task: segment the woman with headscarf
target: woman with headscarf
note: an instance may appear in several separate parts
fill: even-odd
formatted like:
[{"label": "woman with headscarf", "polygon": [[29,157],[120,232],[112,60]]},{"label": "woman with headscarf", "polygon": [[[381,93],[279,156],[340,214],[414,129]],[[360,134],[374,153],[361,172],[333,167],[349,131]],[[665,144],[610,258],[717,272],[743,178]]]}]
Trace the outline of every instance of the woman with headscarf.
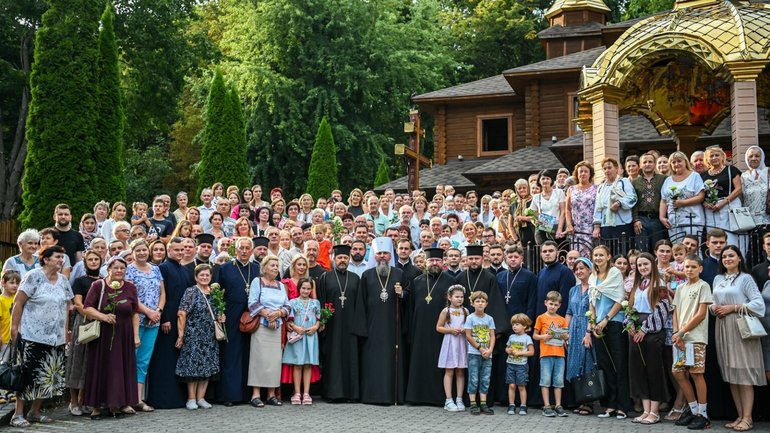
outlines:
[{"label": "woman with headscarf", "polygon": [[[588,282],[593,270],[593,264],[587,257],[580,257],[576,260],[574,271],[578,282],[570,291],[566,314],[571,344],[567,353],[565,380],[570,381],[577,377],[594,370],[595,357],[593,351],[591,336],[588,331],[589,319],[586,314],[589,310],[589,286]],[[592,404],[583,404],[574,410],[575,414],[586,415],[593,414]],[[590,353],[594,358],[586,359]]]},{"label": "woman with headscarf", "polygon": [[89,248],[91,241],[95,238],[102,236],[97,228],[97,221],[95,215],[90,213],[85,213],[81,218],[79,228],[79,232],[83,238],[85,247],[87,249]]},{"label": "woman with headscarf", "polygon": [[748,169],[741,174],[741,181],[743,192],[743,204],[750,209],[753,219],[757,225],[765,225],[770,224],[770,215],[766,212],[769,175],[769,171],[765,164],[765,152],[758,146],[750,146],[745,155],[745,161]]}]

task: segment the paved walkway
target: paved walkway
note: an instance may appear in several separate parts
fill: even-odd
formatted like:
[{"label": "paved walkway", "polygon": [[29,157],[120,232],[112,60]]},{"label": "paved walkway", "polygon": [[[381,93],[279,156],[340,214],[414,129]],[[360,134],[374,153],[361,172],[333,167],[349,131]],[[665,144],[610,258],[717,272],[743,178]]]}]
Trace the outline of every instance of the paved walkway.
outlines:
[{"label": "paved walkway", "polygon": [[[228,433],[266,431],[323,433],[321,432],[431,432],[444,433],[517,431],[522,432],[561,432],[578,433],[620,431],[625,433],[640,432],[681,432],[689,430],[668,423],[646,426],[631,423],[630,420],[603,420],[595,416],[585,417],[571,414],[565,418],[544,418],[540,410],[533,409],[528,416],[508,416],[501,407],[495,407],[496,413],[492,416],[472,416],[468,413],[446,413],[438,408],[401,406],[397,407],[384,407],[355,404],[339,404],[335,405],[318,402],[312,406],[296,406],[286,405],[280,408],[272,407],[254,409],[247,405],[231,407],[216,406],[209,410],[188,411],[183,409],[159,411],[135,415],[118,420],[108,419],[100,421],[92,421],[85,417],[70,417],[62,407],[53,412],[56,422],[50,425],[34,424],[31,428],[23,429],[3,427],[2,431],[27,433],[100,432],[162,433],[167,432],[224,432]],[[770,431],[770,423],[757,423],[754,431]],[[716,422],[712,430],[724,431],[723,422]]]}]

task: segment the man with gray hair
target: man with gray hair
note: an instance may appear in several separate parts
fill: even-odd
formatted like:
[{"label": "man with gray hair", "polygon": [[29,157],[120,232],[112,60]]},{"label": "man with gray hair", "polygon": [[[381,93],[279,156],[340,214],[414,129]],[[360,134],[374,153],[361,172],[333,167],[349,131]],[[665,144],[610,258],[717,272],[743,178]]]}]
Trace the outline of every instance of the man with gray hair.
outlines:
[{"label": "man with gray hair", "polygon": [[216,209],[212,203],[213,197],[213,191],[209,188],[204,188],[201,192],[200,198],[202,203],[198,208],[200,215],[200,223],[203,227],[206,232],[210,229],[211,225],[209,220],[211,215]]}]

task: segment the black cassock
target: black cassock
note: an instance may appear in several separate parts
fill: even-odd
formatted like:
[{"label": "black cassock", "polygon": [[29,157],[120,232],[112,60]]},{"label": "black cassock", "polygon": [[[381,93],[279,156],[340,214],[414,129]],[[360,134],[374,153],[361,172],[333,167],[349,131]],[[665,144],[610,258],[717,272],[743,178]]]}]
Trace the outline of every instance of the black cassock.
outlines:
[{"label": "black cassock", "polygon": [[176,366],[180,351],[174,347],[178,338],[177,315],[182,296],[187,288],[195,284],[192,273],[185,267],[173,260],[168,259],[158,266],[164,279],[164,288],[166,296],[166,301],[161,318],[161,323],[170,322],[171,328],[169,334],[159,331],[148,369],[147,382],[147,403],[159,409],[171,409],[184,407],[187,399],[186,389],[183,383],[179,382],[175,374]]},{"label": "black cassock", "polygon": [[[436,331],[436,324],[443,309],[447,307],[447,289],[455,283],[453,276],[443,272],[437,277],[426,274],[420,275],[412,282],[407,303],[409,315],[409,339],[410,353],[406,399],[408,403],[439,405],[443,404],[445,399],[443,385],[444,370],[437,367],[444,335]],[[430,303],[426,298],[430,292]]]},{"label": "black cassock", "polygon": [[220,371],[219,380],[216,384],[216,395],[218,400],[224,402],[238,402],[249,401],[251,394],[251,388],[247,386],[250,341],[251,335],[240,332],[239,325],[241,314],[247,310],[248,295],[245,287],[260,275],[260,267],[258,263],[249,261],[245,266],[236,260],[221,266],[216,275],[216,280],[224,290],[224,296],[226,304],[226,318],[225,325],[228,341],[220,343]]},{"label": "black cassock", "polygon": [[[359,289],[360,277],[351,271],[339,272],[337,270],[324,273],[317,282],[317,295],[322,307],[327,303],[333,303],[335,312],[330,320],[326,323],[324,331],[320,333],[321,345],[322,390],[323,398],[330,400],[356,400],[360,398],[358,338],[353,332],[356,316],[356,301]],[[341,298],[344,290],[344,306]]]},{"label": "black cassock", "polygon": [[[389,276],[383,278],[378,276],[375,268],[366,270],[362,275],[357,300],[355,334],[366,338],[361,347],[360,365],[361,381],[360,393],[362,402],[372,404],[391,404],[403,402],[405,386],[404,355],[401,350],[396,359],[396,346],[401,347],[406,334],[405,317],[406,305],[404,299],[408,298],[408,294],[405,290],[403,299],[399,299],[395,292],[395,283],[399,282],[403,289],[407,285],[402,281],[403,273],[400,269],[391,267]],[[385,291],[381,290],[385,285]]]}]

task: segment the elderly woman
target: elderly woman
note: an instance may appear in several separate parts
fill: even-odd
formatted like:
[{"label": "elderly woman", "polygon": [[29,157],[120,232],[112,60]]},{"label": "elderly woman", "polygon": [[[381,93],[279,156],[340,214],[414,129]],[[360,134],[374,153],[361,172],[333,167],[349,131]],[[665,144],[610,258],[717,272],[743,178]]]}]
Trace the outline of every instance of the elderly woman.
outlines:
[{"label": "elderly woman", "polygon": [[741,181],[743,196],[743,202],[751,211],[753,219],[757,225],[766,225],[770,224],[770,216],[767,212],[767,204],[768,182],[770,170],[765,166],[765,152],[758,146],[750,146],[745,155],[745,161],[748,169],[741,174]]},{"label": "elderly woman", "polygon": [[300,211],[298,215],[298,220],[304,223],[310,223],[312,219],[311,213],[313,209],[313,197],[309,194],[305,193],[300,196],[299,201],[300,207]]},{"label": "elderly woman", "polygon": [[212,406],[204,399],[209,381],[220,372],[219,361],[219,345],[215,335],[215,320],[220,323],[224,323],[225,319],[224,312],[218,311],[211,301],[211,291],[212,267],[207,264],[199,264],[194,271],[196,285],[187,289],[182,298],[178,312],[178,337],[176,343],[176,348],[181,350],[177,363],[175,373],[179,380],[187,384],[187,396],[186,408],[191,411],[200,408],[209,410]]},{"label": "elderly woman", "polygon": [[173,212],[174,218],[178,221],[185,219],[186,212],[188,211],[189,198],[187,192],[181,191],[176,194],[176,201],[178,208]]},{"label": "elderly woman", "polygon": [[[84,412],[82,405],[86,372],[85,367],[87,356],[87,344],[70,344],[67,348],[67,354],[65,376],[67,386],[70,390],[70,396],[69,413],[74,416],[81,416]],[[100,278],[100,269],[104,261],[102,255],[92,250],[87,250],[84,254],[83,262],[85,266],[85,275],[76,278],[72,285],[74,297],[73,301],[76,312],[72,328],[71,340],[77,343],[79,335],[79,327],[85,323],[84,301],[92,284]]]},{"label": "elderly woman", "polygon": [[143,402],[143,393],[147,371],[159,329],[161,313],[165,305],[165,291],[163,277],[158,267],[153,265],[149,262],[150,256],[150,246],[145,240],[138,240],[131,243],[130,247],[135,261],[127,267],[125,279],[136,286],[139,305],[139,333],[140,345],[136,349],[136,360],[139,404],[135,408],[145,412],[150,412],[155,409]]},{"label": "elderly woman", "polygon": [[254,407],[264,407],[265,403],[261,399],[261,387],[268,387],[266,404],[276,406],[282,406],[281,402],[276,396],[276,388],[280,386],[281,362],[282,358],[281,337],[281,329],[284,319],[289,316],[290,309],[286,290],[278,279],[279,269],[279,259],[274,256],[268,256],[263,259],[261,266],[262,276],[252,281],[249,292],[248,303],[248,308],[252,317],[257,317],[260,322],[260,326],[251,336],[248,376],[248,386],[253,387],[250,404]]},{"label": "elderly woman", "polygon": [[677,241],[686,234],[698,235],[703,229],[705,218],[702,203],[705,196],[703,180],[699,174],[693,171],[687,156],[681,152],[674,152],[669,156],[670,174],[663,183],[659,213],[660,221],[668,230],[670,239]]},{"label": "elderly woman", "polygon": [[[118,221],[113,225],[112,240],[119,240],[127,249],[130,239],[130,232],[131,226],[129,222],[125,221]],[[112,242],[108,242],[108,246],[109,244]]]},{"label": "elderly woman", "polygon": [[121,221],[125,221],[126,219],[128,209],[124,202],[119,201],[113,204],[111,213],[110,218],[106,220],[102,226],[101,231],[101,236],[105,238],[108,243],[113,239],[113,228],[116,222]]},{"label": "elderly woman", "polygon": [[[717,146],[708,147],[705,153],[708,169],[701,175],[707,191],[710,184],[714,194],[705,194],[705,199],[703,205],[705,209],[705,221],[708,226],[717,228],[730,229],[729,209],[742,207],[741,197],[742,191],[741,172],[736,166],[726,166],[726,156],[723,150]],[[739,245],[739,236],[735,233],[728,231],[728,244]]]},{"label": "elderly woman", "polygon": [[27,229],[17,236],[17,244],[19,248],[20,254],[12,256],[3,264],[2,271],[14,270],[20,273],[22,279],[30,271],[37,267],[38,259],[35,255],[38,249],[40,242],[40,235],[38,231],[34,229]]},{"label": "elderly woman", "polygon": [[578,181],[575,185],[568,187],[565,202],[565,216],[566,220],[565,231],[571,237],[571,249],[580,251],[581,256],[586,257],[590,256],[592,246],[593,216],[597,192],[597,186],[593,183],[594,171],[593,165],[587,161],[581,161],[574,167],[573,176]]},{"label": "elderly woman", "polygon": [[99,338],[89,343],[84,403],[93,408],[90,418],[98,421],[103,418],[102,409],[107,407],[113,417],[136,413],[132,407],[138,403],[137,378],[135,348],[140,345],[139,334],[139,305],[136,286],[124,279],[127,267],[125,260],[116,255],[107,262],[108,275],[105,279],[94,282],[88,292],[84,305],[84,311],[87,318],[101,321],[101,330]]},{"label": "elderly woman", "polygon": [[516,193],[516,197],[510,207],[510,213],[513,217],[513,229],[522,245],[525,249],[529,245],[535,245],[535,240],[534,229],[530,217],[526,216],[526,212],[531,203],[532,197],[530,193],[528,182],[524,179],[518,179],[514,184]]},{"label": "elderly woman", "polygon": [[736,421],[725,426],[736,431],[746,431],[754,428],[752,415],[754,400],[754,386],[766,386],[765,370],[760,339],[742,339],[737,324],[741,310],[750,315],[762,317],[765,313],[765,305],[762,296],[751,275],[747,272],[743,256],[739,248],[734,245],[728,245],[722,252],[720,258],[720,273],[715,277],[713,287],[713,303],[709,308],[711,313],[716,316],[715,333],[717,356],[721,374],[725,382],[729,383],[732,396],[738,415]]},{"label": "elderly woman", "polygon": [[[66,254],[62,247],[55,245],[41,250],[39,258],[41,267],[28,272],[22,281],[15,298],[11,326],[11,344],[18,344],[22,353],[22,368],[24,389],[17,396],[15,412],[11,421],[11,427],[28,427],[30,422],[50,423],[54,421],[40,412],[41,406],[44,399],[62,396],[64,389],[64,371],[65,347],[68,325],[68,311],[74,296],[66,278],[59,272]],[[27,399],[33,402],[25,420],[24,406]]]}]

